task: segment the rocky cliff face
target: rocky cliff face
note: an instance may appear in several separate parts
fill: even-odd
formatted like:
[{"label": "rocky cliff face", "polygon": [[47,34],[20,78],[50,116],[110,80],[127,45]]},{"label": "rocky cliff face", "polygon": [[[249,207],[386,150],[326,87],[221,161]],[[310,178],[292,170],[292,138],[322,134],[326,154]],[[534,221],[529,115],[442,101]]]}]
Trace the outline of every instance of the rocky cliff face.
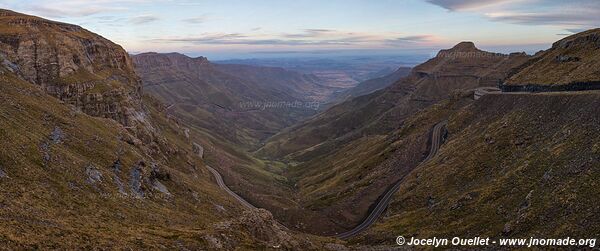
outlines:
[{"label": "rocky cliff face", "polygon": [[134,125],[136,120],[142,120],[141,111],[141,84],[134,72],[133,65],[127,53],[121,47],[102,37],[86,30],[78,26],[51,21],[6,10],[0,10],[0,59],[5,66],[27,81],[41,86],[47,93],[79,108],[89,115],[110,118],[115,120],[126,126]]},{"label": "rocky cliff face", "polygon": [[162,54],[150,52],[151,53],[145,53],[134,56],[134,61],[136,65],[140,71],[161,69],[164,70],[169,70],[174,69],[191,71],[196,70],[200,67],[204,67],[209,65],[210,63],[207,58],[203,57],[191,58],[178,53],[168,53]]}]

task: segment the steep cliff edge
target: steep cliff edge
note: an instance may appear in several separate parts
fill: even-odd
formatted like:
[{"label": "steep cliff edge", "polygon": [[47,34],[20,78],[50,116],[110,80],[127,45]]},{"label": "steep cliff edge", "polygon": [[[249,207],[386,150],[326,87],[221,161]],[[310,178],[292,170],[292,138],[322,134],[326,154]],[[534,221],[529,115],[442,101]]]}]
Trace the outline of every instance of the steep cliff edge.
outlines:
[{"label": "steep cliff edge", "polygon": [[119,46],[104,38],[78,26],[52,21],[7,10],[0,10],[0,59],[5,66],[27,81],[41,86],[47,93],[79,108],[86,113],[93,116],[111,118],[126,126],[132,126],[138,122],[143,122],[143,113],[141,109],[141,83],[135,74],[132,62],[127,53]]}]

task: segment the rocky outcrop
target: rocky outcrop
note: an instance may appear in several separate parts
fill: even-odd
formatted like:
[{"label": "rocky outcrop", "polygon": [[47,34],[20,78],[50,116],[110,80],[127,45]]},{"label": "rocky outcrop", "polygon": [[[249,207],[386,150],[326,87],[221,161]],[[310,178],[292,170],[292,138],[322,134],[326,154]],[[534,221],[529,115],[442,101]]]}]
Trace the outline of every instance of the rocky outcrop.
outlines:
[{"label": "rocky outcrop", "polygon": [[140,162],[134,166],[130,173],[130,185],[131,191],[135,196],[139,198],[143,198],[145,194],[145,188],[143,185],[143,175],[145,164],[144,162]]},{"label": "rocky outcrop", "polygon": [[89,184],[101,183],[102,181],[103,176],[101,172],[98,169],[98,168],[93,165],[89,164],[85,169],[85,171],[87,178],[88,179],[86,179]]},{"label": "rocky outcrop", "polygon": [[200,145],[197,143],[193,143],[193,150],[194,154],[195,154],[201,158],[205,157],[204,156],[204,148]]},{"label": "rocky outcrop", "polygon": [[220,234],[212,235],[208,235],[204,237],[210,249],[237,249],[244,240],[231,235],[226,234],[232,231],[239,233],[245,233],[255,239],[257,245],[263,249],[303,250],[319,250],[318,246],[314,243],[300,236],[291,234],[286,228],[277,223],[270,212],[264,209],[245,210],[241,216],[231,221],[221,222],[214,225],[215,230]]},{"label": "rocky outcrop", "polygon": [[77,107],[89,115],[110,118],[115,120],[126,126],[132,126],[141,116],[141,84],[134,72],[133,65],[127,53],[123,48],[100,36],[77,26],[48,20],[5,10],[0,10],[0,59],[7,68],[16,73],[26,81],[39,85],[49,94]]}]

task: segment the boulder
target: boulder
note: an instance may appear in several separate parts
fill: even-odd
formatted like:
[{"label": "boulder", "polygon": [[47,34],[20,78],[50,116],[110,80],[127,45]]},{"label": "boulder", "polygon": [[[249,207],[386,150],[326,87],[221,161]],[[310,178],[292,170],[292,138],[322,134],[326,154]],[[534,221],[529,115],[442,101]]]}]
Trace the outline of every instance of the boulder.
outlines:
[{"label": "boulder", "polygon": [[193,149],[194,155],[195,153],[198,157],[203,158],[204,156],[204,148],[200,145],[197,143],[193,143]]}]

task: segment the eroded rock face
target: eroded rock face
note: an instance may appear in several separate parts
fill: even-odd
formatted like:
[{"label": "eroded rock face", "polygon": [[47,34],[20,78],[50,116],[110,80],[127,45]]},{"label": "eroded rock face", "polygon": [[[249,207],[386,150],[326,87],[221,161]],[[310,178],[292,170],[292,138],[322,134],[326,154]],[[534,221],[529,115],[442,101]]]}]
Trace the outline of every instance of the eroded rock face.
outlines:
[{"label": "eroded rock face", "polygon": [[98,169],[98,168],[93,165],[89,165],[85,168],[85,172],[87,177],[87,182],[91,184],[100,183],[102,182],[103,175],[102,174]]},{"label": "eroded rock face", "polygon": [[5,65],[10,65],[10,69],[29,82],[39,85],[48,93],[66,102],[74,105],[89,115],[110,118],[115,120],[126,126],[133,125],[138,118],[137,114],[141,113],[141,84],[133,69],[133,65],[126,51],[121,47],[102,37],[77,26],[51,21],[6,10],[0,10],[0,60]]},{"label": "eroded rock face", "polygon": [[143,167],[145,167],[145,163],[144,162],[140,162],[134,166],[130,173],[130,185],[131,191],[135,196],[139,198],[143,198],[145,194],[145,192],[144,194],[145,189],[143,185],[143,171],[144,171]]},{"label": "eroded rock face", "polygon": [[204,149],[201,145],[197,143],[193,143],[193,149],[194,155],[195,153],[198,157],[203,158],[204,156]]}]

